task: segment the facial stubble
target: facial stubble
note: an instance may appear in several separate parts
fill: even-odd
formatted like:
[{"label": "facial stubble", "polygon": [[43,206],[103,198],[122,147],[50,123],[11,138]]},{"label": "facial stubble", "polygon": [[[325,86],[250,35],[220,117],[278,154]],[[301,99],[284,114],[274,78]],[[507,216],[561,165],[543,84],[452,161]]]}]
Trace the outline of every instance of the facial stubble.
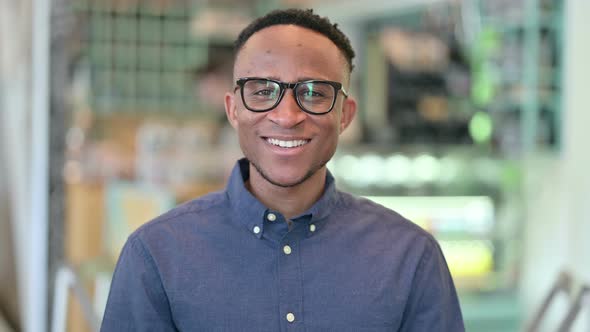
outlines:
[{"label": "facial stubble", "polygon": [[330,158],[322,162],[316,167],[309,170],[303,177],[296,181],[292,183],[280,183],[274,180],[269,176],[265,173],[261,167],[251,160],[248,161],[253,165],[256,170],[261,176],[265,180],[273,185],[278,186],[284,188],[291,188],[301,184],[305,182],[326,165]]}]

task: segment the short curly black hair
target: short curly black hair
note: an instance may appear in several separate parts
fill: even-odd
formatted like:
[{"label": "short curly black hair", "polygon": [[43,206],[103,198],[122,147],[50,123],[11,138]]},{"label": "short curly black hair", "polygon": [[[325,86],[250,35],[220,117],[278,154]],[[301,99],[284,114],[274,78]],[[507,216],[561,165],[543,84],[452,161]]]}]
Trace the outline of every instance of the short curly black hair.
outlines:
[{"label": "short curly black hair", "polygon": [[328,38],[340,49],[346,60],[351,72],[354,67],[352,61],[355,56],[355,53],[347,36],[338,28],[338,24],[332,24],[327,17],[322,17],[314,13],[312,9],[302,10],[304,9],[289,9],[275,10],[253,21],[245,28],[241,32],[234,43],[234,47],[236,55],[252,35],[265,28],[276,25],[294,25],[309,29],[320,33]]}]

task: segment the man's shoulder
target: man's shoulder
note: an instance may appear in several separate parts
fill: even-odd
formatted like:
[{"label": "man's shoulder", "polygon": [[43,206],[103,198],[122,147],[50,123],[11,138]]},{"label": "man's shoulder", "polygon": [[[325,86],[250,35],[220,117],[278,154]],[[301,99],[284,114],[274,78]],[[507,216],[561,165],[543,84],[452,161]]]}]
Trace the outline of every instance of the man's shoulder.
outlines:
[{"label": "man's shoulder", "polygon": [[219,215],[220,211],[225,211],[227,208],[227,196],[225,191],[216,191],[186,202],[179,205],[140,226],[132,235],[137,235],[157,231],[161,228],[172,229],[178,228],[180,231],[183,227],[196,225],[207,220],[208,216]]},{"label": "man's shoulder", "polygon": [[428,241],[434,240],[431,234],[407,218],[396,211],[382,205],[368,198],[344,192],[340,192],[340,203],[344,209],[344,213],[352,218],[355,223],[363,223],[375,230],[384,234],[395,234],[399,236],[407,236],[418,237]]}]

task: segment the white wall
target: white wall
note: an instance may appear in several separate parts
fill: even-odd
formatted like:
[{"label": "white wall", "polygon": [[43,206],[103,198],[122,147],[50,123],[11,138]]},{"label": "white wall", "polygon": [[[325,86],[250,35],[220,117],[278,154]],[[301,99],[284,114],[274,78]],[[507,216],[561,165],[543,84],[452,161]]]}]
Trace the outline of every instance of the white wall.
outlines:
[{"label": "white wall", "polygon": [[567,206],[570,212],[568,216],[571,223],[571,239],[569,247],[569,263],[576,272],[590,283],[590,82],[590,1],[584,0],[569,0],[567,8],[566,30],[567,36],[566,41],[567,45],[564,90],[566,112],[565,117],[565,172],[568,176],[569,192]]},{"label": "white wall", "polygon": [[[566,0],[565,4],[564,37],[565,35],[563,93],[563,146],[560,155],[549,158],[534,157],[528,161],[527,188],[527,216],[525,244],[525,257],[523,269],[522,290],[525,311],[530,315],[531,311],[536,308],[561,269],[567,269],[580,281],[590,283],[590,90],[589,86],[590,70],[590,0]],[[590,327],[581,324],[588,324],[589,308],[584,318],[575,325],[575,331],[589,331]],[[558,313],[548,320],[558,320]]]},{"label": "white wall", "polygon": [[0,0],[0,142],[2,146],[0,160],[5,161],[3,179],[6,183],[2,199],[9,202],[9,220],[11,224],[16,269],[17,285],[9,285],[17,291],[20,321],[23,332],[46,331],[47,305],[47,234],[48,220],[47,216],[48,188],[47,164],[48,150],[48,94],[49,26],[49,8],[50,0]]},{"label": "white wall", "polygon": [[[12,240],[14,247],[12,259],[15,261],[17,282],[6,287],[12,287],[18,297],[18,312],[20,316],[18,320],[22,324],[27,305],[24,298],[27,291],[26,285],[28,269],[26,263],[28,222],[26,201],[28,193],[29,182],[26,174],[29,166],[29,137],[30,131],[28,126],[30,119],[30,87],[31,11],[30,1],[18,1],[0,0],[0,143],[4,147],[0,150],[3,154],[0,160],[4,162],[3,173],[3,205],[9,204],[8,212],[4,211],[9,217]],[[5,283],[9,282],[7,279],[0,282]],[[2,299],[8,301],[11,299]]]},{"label": "white wall", "polygon": [[10,198],[8,190],[8,180],[5,175],[7,169],[3,166],[8,163],[4,158],[3,147],[0,143],[0,332],[8,329],[2,327],[7,324],[3,320],[16,324],[19,320],[19,302],[16,290],[17,286],[15,269],[16,271],[14,243],[12,239],[13,235],[10,214],[11,214],[10,205]]}]

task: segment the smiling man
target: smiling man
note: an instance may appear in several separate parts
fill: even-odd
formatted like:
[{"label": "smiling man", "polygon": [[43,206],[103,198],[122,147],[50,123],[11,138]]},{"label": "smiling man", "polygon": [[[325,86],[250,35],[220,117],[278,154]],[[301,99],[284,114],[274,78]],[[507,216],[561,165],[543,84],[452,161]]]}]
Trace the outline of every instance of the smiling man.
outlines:
[{"label": "smiling man", "polygon": [[235,88],[224,96],[228,120],[235,129],[245,158],[237,162],[225,190],[202,197],[180,206],[141,227],[129,237],[116,267],[102,327],[103,331],[421,331],[463,331],[464,327],[454,286],[439,246],[432,236],[398,214],[374,203],[337,190],[326,165],[335,152],[339,137],[355,117],[357,104],[348,91],[354,53],[347,37],[334,25],[310,11],[292,9],[273,12],[252,22],[237,38],[234,71]]}]

